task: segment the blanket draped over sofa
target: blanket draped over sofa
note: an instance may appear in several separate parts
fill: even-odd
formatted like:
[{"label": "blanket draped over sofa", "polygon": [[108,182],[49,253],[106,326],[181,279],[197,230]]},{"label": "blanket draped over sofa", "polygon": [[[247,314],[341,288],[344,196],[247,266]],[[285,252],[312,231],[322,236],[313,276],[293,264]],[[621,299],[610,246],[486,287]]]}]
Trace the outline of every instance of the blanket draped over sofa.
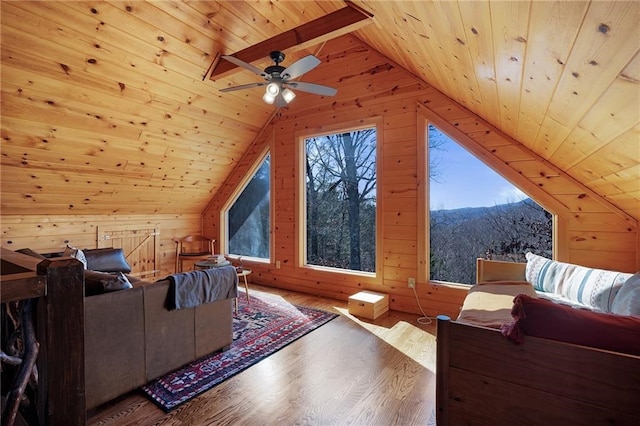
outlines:
[{"label": "blanket draped over sofa", "polygon": [[204,270],[200,270],[171,275],[167,279],[172,283],[171,292],[173,297],[169,297],[169,309],[177,309],[192,308],[204,303],[210,303],[218,300],[234,298],[237,297],[237,290],[238,278],[234,266],[225,266]]}]

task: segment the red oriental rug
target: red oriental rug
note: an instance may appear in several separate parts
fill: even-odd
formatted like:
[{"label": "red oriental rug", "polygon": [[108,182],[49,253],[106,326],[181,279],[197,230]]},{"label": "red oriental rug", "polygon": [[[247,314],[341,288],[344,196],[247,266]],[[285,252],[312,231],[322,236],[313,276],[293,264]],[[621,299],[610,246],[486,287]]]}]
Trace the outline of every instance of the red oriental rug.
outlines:
[{"label": "red oriental rug", "polygon": [[257,363],[308,333],[337,317],[339,315],[314,308],[290,304],[280,297],[251,290],[249,305],[243,293],[238,296],[239,309],[233,320],[233,341],[229,350],[204,357],[145,385],[141,389],[150,399],[166,412],[171,410]]}]

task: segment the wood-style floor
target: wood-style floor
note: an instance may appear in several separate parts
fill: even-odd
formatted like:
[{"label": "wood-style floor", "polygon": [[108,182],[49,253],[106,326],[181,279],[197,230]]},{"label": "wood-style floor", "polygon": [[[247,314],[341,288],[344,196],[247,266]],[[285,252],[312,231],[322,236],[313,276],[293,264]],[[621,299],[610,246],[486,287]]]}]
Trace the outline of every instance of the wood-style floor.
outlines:
[{"label": "wood-style floor", "polygon": [[133,392],[107,404],[89,414],[88,425],[220,425],[229,424],[256,425],[260,424],[299,425],[422,425],[434,423],[435,389],[435,324],[423,325],[417,322],[418,316],[391,311],[374,321],[363,321],[349,315],[345,302],[252,285],[250,291],[263,291],[279,295],[291,303],[316,307],[340,313],[339,317],[303,337],[271,356],[169,413],[165,413],[139,393]]}]

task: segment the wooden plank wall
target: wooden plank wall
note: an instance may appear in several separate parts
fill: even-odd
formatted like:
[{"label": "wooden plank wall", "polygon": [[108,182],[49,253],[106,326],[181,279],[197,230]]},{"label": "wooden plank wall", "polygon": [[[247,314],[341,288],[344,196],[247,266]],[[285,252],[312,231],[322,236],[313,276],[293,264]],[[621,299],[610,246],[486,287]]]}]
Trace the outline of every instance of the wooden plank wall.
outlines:
[{"label": "wooden plank wall", "polygon": [[[158,226],[160,230],[159,265],[159,276],[166,275],[175,271],[175,246],[173,239],[180,238],[190,234],[200,233],[202,229],[202,216],[198,214],[186,214],[128,215],[62,215],[52,216],[51,215],[16,215],[2,216],[2,247],[12,250],[24,248],[29,248],[42,253],[63,251],[67,244],[81,248],[98,248],[98,228],[104,229],[127,226],[135,227]],[[103,243],[101,247],[108,246]]]},{"label": "wooden plank wall", "polygon": [[[407,288],[407,277],[420,277],[419,266],[425,263],[425,248],[420,246],[418,235],[423,235],[425,209],[419,203],[424,177],[424,158],[421,120],[429,115],[470,149],[505,175],[512,178],[555,209],[560,216],[557,245],[563,260],[592,266],[634,271],[638,268],[638,231],[633,219],[621,213],[573,180],[530,152],[439,92],[414,78],[356,39],[345,37],[326,44],[319,56],[324,60],[336,62],[334,69],[350,80],[349,85],[341,86],[340,91],[353,91],[352,101],[333,104],[314,102],[314,98],[299,96],[289,110],[282,110],[242,159],[204,213],[205,234],[221,236],[220,211],[267,143],[271,143],[273,175],[273,263],[253,263],[251,279],[257,283],[345,300],[348,296],[364,288],[390,294],[390,309],[419,313],[413,290]],[[383,264],[379,276],[374,279],[357,275],[331,273],[302,267],[297,264],[297,215],[296,149],[299,133],[377,117],[382,119],[382,166],[378,178],[380,188],[379,213],[383,216],[382,237]],[[420,302],[427,314],[443,313],[455,318],[467,287],[434,283],[421,279],[416,287]],[[311,80],[323,84],[323,76],[314,76]],[[276,270],[275,261],[280,261],[281,268]]]}]

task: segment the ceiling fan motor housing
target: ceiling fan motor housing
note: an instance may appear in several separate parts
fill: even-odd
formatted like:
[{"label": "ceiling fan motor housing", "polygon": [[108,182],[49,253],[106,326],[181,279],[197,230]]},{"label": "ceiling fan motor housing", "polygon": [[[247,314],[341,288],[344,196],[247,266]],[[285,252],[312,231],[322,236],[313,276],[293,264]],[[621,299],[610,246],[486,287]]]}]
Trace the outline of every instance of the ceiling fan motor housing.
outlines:
[{"label": "ceiling fan motor housing", "polygon": [[285,67],[278,65],[274,65],[270,66],[265,69],[265,73],[269,74],[273,78],[277,78],[281,77],[282,72],[286,69]]},{"label": "ceiling fan motor housing", "polygon": [[277,65],[282,62],[283,62],[285,58],[285,54],[283,52],[279,51],[273,51],[271,52],[270,53],[270,57],[276,64]]}]

